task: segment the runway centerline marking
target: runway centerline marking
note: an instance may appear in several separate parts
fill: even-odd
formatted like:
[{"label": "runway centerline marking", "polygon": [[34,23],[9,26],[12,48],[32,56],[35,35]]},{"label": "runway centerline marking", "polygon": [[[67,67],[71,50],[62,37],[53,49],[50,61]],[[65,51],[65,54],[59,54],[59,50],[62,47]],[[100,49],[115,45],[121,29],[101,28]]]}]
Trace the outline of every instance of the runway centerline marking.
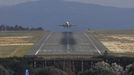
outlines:
[{"label": "runway centerline marking", "polygon": [[45,45],[46,42],[52,34],[52,31],[51,34],[50,32],[46,38],[45,37],[42,38],[45,38],[45,39],[39,48],[36,52],[35,55],[36,55],[40,52],[41,48]]},{"label": "runway centerline marking", "polygon": [[92,40],[91,37],[90,39],[87,33],[84,33],[84,34],[88,39],[97,51],[100,55],[102,55],[101,51],[100,51]]},{"label": "runway centerline marking", "polygon": [[70,44],[69,40],[70,42],[69,37],[69,33],[67,31],[67,38],[68,36],[67,41],[67,50],[71,49],[70,48],[70,45],[69,42]]}]

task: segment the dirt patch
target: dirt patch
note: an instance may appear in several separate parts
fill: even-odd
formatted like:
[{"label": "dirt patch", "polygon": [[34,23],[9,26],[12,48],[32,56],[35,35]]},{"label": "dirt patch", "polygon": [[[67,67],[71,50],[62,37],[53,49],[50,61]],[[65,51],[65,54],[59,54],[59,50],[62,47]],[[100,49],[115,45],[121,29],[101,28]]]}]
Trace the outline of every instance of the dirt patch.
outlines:
[{"label": "dirt patch", "polygon": [[109,36],[106,36],[114,39],[126,40],[130,41],[134,41],[134,35],[113,35]]},{"label": "dirt patch", "polygon": [[102,42],[111,52],[116,53],[130,53],[130,52],[134,53],[134,43],[127,43],[115,42],[117,41],[113,42],[107,41],[102,41]]},{"label": "dirt patch", "polygon": [[30,45],[33,43],[29,43],[29,40],[33,37],[31,36],[18,36],[14,37],[10,36],[12,37],[0,37],[0,46],[9,45],[27,45],[25,44]]},{"label": "dirt patch", "polygon": [[98,35],[95,36],[102,42],[102,45],[103,43],[105,47],[106,46],[109,50],[110,52],[115,53],[134,53],[134,35],[132,34],[103,34],[101,33]]},{"label": "dirt patch", "polygon": [[4,39],[9,39],[22,38],[32,38],[34,36],[9,36],[11,37],[7,36],[9,37],[0,37],[0,39],[6,38]]},{"label": "dirt patch", "polygon": [[24,45],[22,46],[27,45],[25,46],[30,45],[34,45],[34,43],[17,43],[19,44],[15,43],[17,44],[13,43],[15,44],[0,44],[0,46],[15,46]]}]

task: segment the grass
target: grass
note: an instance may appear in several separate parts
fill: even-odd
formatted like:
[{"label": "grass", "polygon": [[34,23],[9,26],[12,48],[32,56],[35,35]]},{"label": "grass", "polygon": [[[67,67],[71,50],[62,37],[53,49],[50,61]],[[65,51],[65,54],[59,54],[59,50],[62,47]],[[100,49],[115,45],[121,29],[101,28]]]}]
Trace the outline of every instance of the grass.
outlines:
[{"label": "grass", "polygon": [[0,49],[0,57],[8,57],[11,53],[12,52],[13,52],[16,47],[17,46],[1,46]]},{"label": "grass", "polygon": [[[0,38],[0,44],[13,44],[28,43],[33,43],[34,44],[38,42],[39,40],[46,32],[42,31],[22,31],[20,32],[0,32],[0,37],[7,37],[7,38]],[[0,46],[0,58],[13,57],[22,57],[35,45],[16,45],[10,46],[11,45],[7,46]],[[32,36],[32,38],[11,38],[13,39],[8,38],[9,37],[21,37],[22,36]]]}]

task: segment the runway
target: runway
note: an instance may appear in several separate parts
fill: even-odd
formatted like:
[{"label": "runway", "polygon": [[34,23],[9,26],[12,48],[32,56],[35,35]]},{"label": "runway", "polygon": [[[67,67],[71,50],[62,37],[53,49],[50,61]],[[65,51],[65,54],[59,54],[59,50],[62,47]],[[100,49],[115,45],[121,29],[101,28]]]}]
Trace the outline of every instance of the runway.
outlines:
[{"label": "runway", "polygon": [[31,55],[62,55],[60,54],[65,55],[63,54],[68,55],[66,54],[71,55],[69,54],[74,55],[103,55],[103,50],[99,48],[97,42],[98,44],[98,40],[96,43],[96,39],[88,32],[50,32],[42,38],[43,40],[41,42],[40,46],[38,46],[38,49],[37,47],[35,51],[34,49],[32,53],[31,51]]}]

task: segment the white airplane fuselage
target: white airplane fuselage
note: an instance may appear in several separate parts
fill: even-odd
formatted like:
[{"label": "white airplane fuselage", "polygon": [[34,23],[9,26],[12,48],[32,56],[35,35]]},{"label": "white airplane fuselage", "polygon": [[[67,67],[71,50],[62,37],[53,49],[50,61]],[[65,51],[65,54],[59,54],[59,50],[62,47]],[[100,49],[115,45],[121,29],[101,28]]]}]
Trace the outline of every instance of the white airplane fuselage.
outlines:
[{"label": "white airplane fuselage", "polygon": [[72,26],[69,21],[66,21],[65,24],[61,25],[62,26],[65,28],[70,28]]}]

